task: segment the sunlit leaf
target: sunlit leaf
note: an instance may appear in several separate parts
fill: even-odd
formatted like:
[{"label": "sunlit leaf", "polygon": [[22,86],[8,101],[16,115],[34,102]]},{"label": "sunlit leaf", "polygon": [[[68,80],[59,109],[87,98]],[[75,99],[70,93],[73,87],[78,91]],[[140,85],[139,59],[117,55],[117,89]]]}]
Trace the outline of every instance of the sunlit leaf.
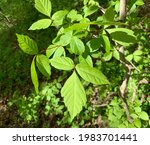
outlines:
[{"label": "sunlit leaf", "polygon": [[88,65],[86,64],[88,63],[80,63],[76,65],[76,69],[80,76],[85,80],[94,84],[100,85],[101,84],[109,84],[109,82],[104,74],[99,70],[95,68]]},{"label": "sunlit leaf", "polygon": [[37,22],[33,23],[29,29],[30,30],[36,30],[45,29],[49,27],[52,21],[53,20],[47,19],[43,19],[39,20]]},{"label": "sunlit leaf", "polygon": [[73,60],[68,57],[55,57],[51,59],[50,60],[51,65],[57,69],[64,70],[72,70],[74,67],[74,62],[72,61]]},{"label": "sunlit leaf", "polygon": [[50,17],[51,13],[51,9],[52,5],[51,7],[51,1],[49,0],[35,0],[35,8],[40,12],[45,15]]},{"label": "sunlit leaf", "polygon": [[63,24],[64,17],[67,15],[68,11],[66,10],[62,10],[55,12],[52,16],[53,23],[51,24],[54,26],[59,26]]},{"label": "sunlit leaf", "polygon": [[38,47],[35,41],[28,37],[29,36],[17,34],[16,35],[18,39],[18,42],[20,47],[23,51],[24,52],[31,55],[34,55],[38,53]]},{"label": "sunlit leaf", "polygon": [[147,121],[145,120],[149,120],[149,117],[147,113],[143,111],[142,111],[139,116],[139,118],[142,118],[140,119]]},{"label": "sunlit leaf", "polygon": [[105,48],[106,53],[107,52],[111,52],[109,51],[112,50],[111,44],[109,39],[107,35],[102,35],[103,40]]},{"label": "sunlit leaf", "polygon": [[70,46],[71,52],[79,55],[80,54],[81,54],[85,51],[85,47],[84,44],[78,37],[74,36],[71,38]]},{"label": "sunlit leaf", "polygon": [[82,84],[79,79],[75,71],[73,73],[68,79],[65,83],[61,91],[61,95],[64,99],[65,106],[66,106],[71,116],[72,121],[74,117],[81,112],[82,108],[82,107],[86,105],[86,96],[85,91]]}]

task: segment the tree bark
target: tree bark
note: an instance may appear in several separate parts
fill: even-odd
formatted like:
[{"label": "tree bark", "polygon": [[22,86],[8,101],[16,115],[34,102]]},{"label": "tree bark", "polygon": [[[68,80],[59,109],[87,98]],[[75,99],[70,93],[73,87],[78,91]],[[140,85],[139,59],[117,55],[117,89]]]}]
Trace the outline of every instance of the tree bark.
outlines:
[{"label": "tree bark", "polygon": [[124,21],[126,17],[126,10],[127,0],[120,0],[120,12],[119,15],[120,13],[119,18],[120,21]]}]

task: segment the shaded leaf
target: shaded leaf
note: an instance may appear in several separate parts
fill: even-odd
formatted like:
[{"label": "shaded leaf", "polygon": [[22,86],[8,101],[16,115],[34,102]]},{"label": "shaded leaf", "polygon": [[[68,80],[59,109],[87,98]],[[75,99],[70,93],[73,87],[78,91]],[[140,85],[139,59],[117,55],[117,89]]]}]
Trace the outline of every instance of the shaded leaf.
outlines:
[{"label": "shaded leaf", "polygon": [[84,17],[86,17],[94,13],[98,10],[98,6],[94,5],[89,5],[91,6],[85,6],[84,9],[84,15],[85,13]]},{"label": "shaded leaf", "polygon": [[49,58],[48,60],[47,56],[43,55],[37,55],[36,60],[36,64],[39,70],[42,74],[48,78],[50,78],[51,73],[51,69],[49,63]]},{"label": "shaded leaf", "polygon": [[128,45],[132,44],[136,42],[136,38],[133,31],[126,28],[116,28],[112,29],[107,29],[108,32],[113,40],[114,40],[118,43],[124,46],[130,46]]},{"label": "shaded leaf", "polygon": [[114,21],[114,15],[115,17],[114,8],[112,6],[108,8],[107,9],[104,15],[103,16],[103,20],[106,21]]},{"label": "shaded leaf", "polygon": [[40,92],[38,90],[39,85],[38,80],[38,78],[35,66],[35,57],[34,57],[31,64],[31,79],[35,89],[36,93]]},{"label": "shaded leaf", "polygon": [[89,47],[89,48],[91,52],[92,52],[99,49],[101,45],[102,41],[102,39],[100,38],[94,38],[96,39],[92,39],[85,44]]}]

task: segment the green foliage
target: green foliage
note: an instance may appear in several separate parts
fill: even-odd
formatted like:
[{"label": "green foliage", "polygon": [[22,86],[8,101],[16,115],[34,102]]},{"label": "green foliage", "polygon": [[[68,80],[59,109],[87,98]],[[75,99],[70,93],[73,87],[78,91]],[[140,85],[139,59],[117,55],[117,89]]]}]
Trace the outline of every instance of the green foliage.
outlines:
[{"label": "green foliage", "polygon": [[[125,23],[118,22],[119,10],[119,0],[68,0],[70,1],[63,0],[39,1],[29,0],[19,1],[21,0],[0,0],[0,32],[1,36],[0,47],[0,102],[3,101],[1,105],[7,105],[7,100],[9,101],[6,112],[1,109],[0,122],[0,127],[93,127],[150,127],[149,114],[150,99],[149,84],[150,77],[149,68],[150,59],[149,50],[150,46],[148,41],[150,24],[149,19],[149,2],[145,0],[145,6],[143,0],[134,0],[128,1],[128,11]],[[119,99],[118,90],[123,79],[125,71],[120,62],[120,55],[118,49],[121,45],[125,46],[125,57],[133,66],[125,97],[133,122],[129,123],[126,116],[125,110],[122,106],[122,101]],[[77,90],[77,94],[69,92],[63,96],[65,92],[61,93],[67,82],[70,78],[73,80],[66,86],[71,86],[72,90]],[[32,55],[28,56],[18,49],[15,36],[16,32],[21,39],[21,44],[19,44],[24,52]],[[36,91],[31,94],[32,88],[29,71],[32,65],[31,76]],[[116,96],[109,101],[105,101],[111,92],[115,92]],[[70,85],[76,82],[82,86]],[[38,11],[33,8],[35,3]],[[73,106],[77,106],[78,110],[73,109]],[[48,82],[41,85],[44,80]],[[38,48],[34,46],[35,42],[36,39],[36,44]],[[19,35],[20,33],[24,33],[26,35]],[[27,31],[28,29],[37,31]],[[26,119],[29,124],[24,122]],[[81,97],[76,96],[78,93]]]},{"label": "green foliage", "polygon": [[[106,76],[97,68],[93,62],[97,61],[99,64],[102,61],[106,62],[115,59],[120,62],[120,58],[118,50],[118,44],[130,48],[134,44],[138,42],[138,35],[136,36],[134,31],[129,28],[118,28],[118,25],[126,25],[126,24],[115,22],[115,18],[117,15],[114,10],[113,6],[119,3],[115,2],[108,7],[103,15],[99,17],[96,14],[99,8],[99,3],[93,0],[88,1],[84,1],[83,12],[78,11],[74,10],[59,10],[52,14],[51,15],[52,9],[51,1],[47,0],[35,0],[35,8],[41,13],[49,17],[50,18],[42,19],[32,24],[29,30],[36,30],[45,29],[51,26],[55,26],[58,30],[56,37],[52,41],[46,51],[46,56],[42,54],[39,54],[37,44],[31,39],[27,36],[17,34],[19,45],[24,52],[28,54],[35,55],[32,62],[31,67],[31,77],[36,91],[38,94],[38,80],[36,70],[36,66],[42,74],[48,78],[50,78],[51,72],[51,66],[59,70],[68,70],[73,71],[72,75],[68,78],[61,90],[61,96],[63,97],[65,105],[69,112],[71,117],[71,121],[78,115],[86,104],[86,95],[84,87],[84,81],[97,85],[111,85]],[[110,122],[109,125],[113,127],[122,126],[126,124],[126,126],[131,126],[133,125],[124,122],[125,119],[124,110],[116,104],[120,104],[119,99],[114,99],[110,104],[107,111]],[[141,59],[141,55],[144,53],[140,50],[135,50],[134,53],[130,54],[126,57],[129,62],[133,60],[138,63]],[[140,118],[136,118],[135,123],[137,127],[141,126],[139,119],[148,120],[148,115],[143,111],[137,116]],[[138,5],[142,5],[142,1],[137,1],[133,4]],[[112,107],[116,107],[113,113],[112,111]],[[83,80],[80,81],[78,74]],[[69,77],[69,72],[65,74]],[[47,106],[46,109],[51,108]],[[36,63],[34,62],[36,57]],[[101,69],[105,69],[102,66]],[[122,118],[122,121],[118,120]]]},{"label": "green foliage", "polygon": [[[19,111],[20,116],[26,120],[28,122],[34,122],[34,121],[38,123],[40,115],[42,115],[44,113],[47,116],[51,116],[59,114],[63,114],[63,110],[64,106],[63,105],[59,105],[60,101],[61,100],[57,98],[57,96],[59,93],[60,87],[61,89],[61,84],[55,80],[54,81],[48,84],[43,84],[41,88],[41,91],[37,94],[33,93],[28,96],[22,96],[19,98],[14,94],[13,98],[8,102],[9,106],[11,106],[16,105]],[[40,114],[40,110],[41,108],[41,104],[43,107],[44,112],[41,112],[42,114]]]}]

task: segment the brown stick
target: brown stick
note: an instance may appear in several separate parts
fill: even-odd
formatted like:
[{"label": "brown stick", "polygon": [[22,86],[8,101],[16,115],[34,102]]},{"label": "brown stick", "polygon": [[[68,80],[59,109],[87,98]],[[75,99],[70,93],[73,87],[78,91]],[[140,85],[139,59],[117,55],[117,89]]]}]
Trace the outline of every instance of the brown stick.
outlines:
[{"label": "brown stick", "polygon": [[[133,121],[131,117],[130,116],[128,105],[126,101],[126,97],[125,99],[126,93],[127,85],[130,78],[131,72],[131,71],[133,68],[131,64],[127,61],[126,60],[124,54],[124,48],[122,45],[119,49],[120,58],[120,62],[121,62],[123,66],[126,71],[126,73],[123,81],[120,87],[119,88],[119,94],[121,99],[123,103],[123,107],[125,110],[127,118],[130,123]],[[124,21],[126,17],[126,10],[127,0],[120,0],[120,13],[119,17],[120,21]]]}]

